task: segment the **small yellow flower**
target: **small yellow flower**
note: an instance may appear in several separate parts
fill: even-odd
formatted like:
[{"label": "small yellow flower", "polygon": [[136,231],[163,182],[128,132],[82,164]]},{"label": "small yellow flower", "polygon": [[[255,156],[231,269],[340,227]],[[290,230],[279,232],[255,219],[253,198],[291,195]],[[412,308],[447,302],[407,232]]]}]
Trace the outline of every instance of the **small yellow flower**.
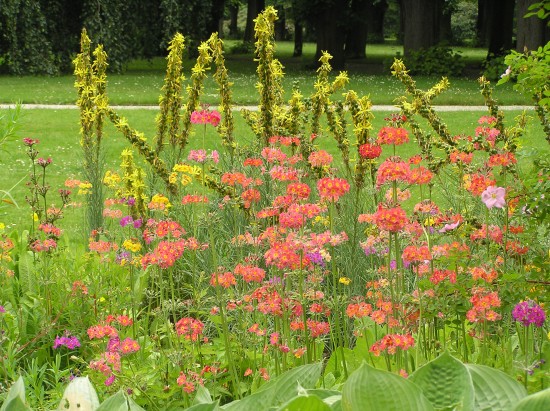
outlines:
[{"label": "small yellow flower", "polygon": [[339,279],[339,283],[346,285],[346,286],[350,284],[351,283],[351,279],[347,277],[340,277]]},{"label": "small yellow flower", "polygon": [[141,249],[141,245],[139,242],[131,240],[132,239],[128,239],[123,242],[123,247],[129,251],[134,252],[134,253],[140,251]]},{"label": "small yellow flower", "polygon": [[38,220],[39,222],[39,218],[37,213],[33,213],[33,221],[37,222]]}]

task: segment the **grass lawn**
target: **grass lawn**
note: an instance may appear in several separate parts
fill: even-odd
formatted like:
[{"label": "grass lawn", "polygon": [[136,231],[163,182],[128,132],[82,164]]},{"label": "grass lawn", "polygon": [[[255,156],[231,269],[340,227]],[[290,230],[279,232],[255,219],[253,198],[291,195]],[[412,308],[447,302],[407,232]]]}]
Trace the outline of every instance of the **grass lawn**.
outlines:
[{"label": "grass lawn", "polygon": [[[370,95],[373,104],[387,105],[392,103],[395,98],[403,93],[403,86],[391,76],[389,68],[394,56],[398,53],[402,54],[402,46],[389,45],[367,45],[367,60],[350,60],[347,69],[350,78],[349,89],[353,89],[360,95]],[[109,74],[108,79],[108,94],[112,105],[157,105],[165,73],[165,58],[158,57],[149,61],[139,60],[131,62],[124,74]],[[0,103],[13,103],[74,104],[77,97],[72,74],[55,77],[40,77],[28,76],[22,77],[0,76]],[[315,50],[315,43],[305,43],[303,57],[292,58],[292,42],[277,42],[276,55],[285,67],[284,88],[286,92],[285,99],[289,99],[293,84],[298,83],[303,95],[307,97],[312,93],[315,80],[315,70],[305,68],[313,62]],[[233,83],[233,100],[235,104],[257,104],[258,96],[255,87],[257,80],[255,63],[251,54],[228,54],[226,56],[230,79]],[[475,74],[473,78],[451,78],[451,89],[438,97],[433,103],[440,105],[483,105],[483,99],[479,92]],[[530,100],[514,91],[511,83],[496,88],[495,95],[501,105],[531,105]],[[216,83],[210,78],[206,80],[202,101],[215,106],[219,100]],[[460,49],[466,62],[479,63],[484,57],[484,49]],[[437,82],[439,77],[414,77],[420,88],[427,89]],[[189,78],[194,60],[184,59],[184,75]],[[228,49],[236,42],[227,40]]]}]

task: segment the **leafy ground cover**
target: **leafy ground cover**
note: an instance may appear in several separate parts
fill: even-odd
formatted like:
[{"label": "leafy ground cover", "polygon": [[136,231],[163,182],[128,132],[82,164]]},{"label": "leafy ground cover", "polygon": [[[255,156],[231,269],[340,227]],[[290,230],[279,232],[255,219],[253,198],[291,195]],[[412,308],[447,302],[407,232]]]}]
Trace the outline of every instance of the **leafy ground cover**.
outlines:
[{"label": "leafy ground cover", "polygon": [[402,62],[396,59],[391,69],[406,88],[393,113],[372,113],[370,99],[346,88],[347,76],[331,73],[329,56],[324,54],[311,96],[307,100],[295,92],[285,104],[280,66],[272,53],[273,9],[268,8],[257,21],[258,111],[232,116],[228,83],[221,63],[214,74],[223,91],[219,111],[200,105],[209,88],[202,89],[209,61],[222,59],[216,35],[203,44],[187,90],[180,83],[183,38],[176,36],[171,43],[160,111],[116,111],[106,101],[105,55],[100,50],[92,57],[89,41],[84,34],[77,62],[78,111],[31,110],[22,119],[23,140],[5,142],[11,156],[1,183],[6,188],[28,175],[12,192],[19,204],[25,188],[30,207],[17,210],[5,203],[0,245],[0,342],[3,357],[0,366],[2,409],[62,409],[88,404],[89,409],[297,409],[346,410],[413,409],[548,409],[549,338],[547,317],[550,232],[547,197],[550,193],[547,137],[537,122],[520,113],[499,113],[487,83],[482,81],[488,112],[438,113],[431,104],[444,94],[445,81],[421,90],[411,81]]}]

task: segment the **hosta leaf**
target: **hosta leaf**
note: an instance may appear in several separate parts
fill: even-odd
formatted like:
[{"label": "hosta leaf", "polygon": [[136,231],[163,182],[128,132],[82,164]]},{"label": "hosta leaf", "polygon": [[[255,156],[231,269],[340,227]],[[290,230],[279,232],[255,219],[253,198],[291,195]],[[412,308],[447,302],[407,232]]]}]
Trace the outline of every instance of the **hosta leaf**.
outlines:
[{"label": "hosta leaf", "polygon": [[303,410],[312,411],[331,411],[331,408],[319,398],[315,396],[299,396],[292,399],[279,408],[278,411],[305,411]]},{"label": "hosta leaf", "polygon": [[216,402],[206,403],[200,403],[193,406],[189,408],[186,408],[186,411],[215,411],[220,409],[218,405],[218,404],[217,400]]},{"label": "hosta leaf", "polygon": [[1,409],[3,411],[32,411],[23,401],[20,397],[16,397],[8,401],[4,402],[4,403]]},{"label": "hosta leaf", "polygon": [[430,411],[435,410],[428,400],[422,393],[421,389],[413,383],[395,374],[385,371],[376,369],[364,363],[360,368],[350,375],[343,387],[342,396],[342,410],[347,411],[379,411],[383,410],[416,411]]},{"label": "hosta leaf", "polygon": [[309,389],[314,387],[320,376],[321,372],[321,363],[316,363],[293,368],[259,388],[257,392],[240,400],[229,403],[222,407],[223,409],[235,411],[241,410],[246,411],[258,409],[264,410],[270,407],[279,406],[288,401],[297,395],[299,389]]},{"label": "hosta leaf", "polygon": [[213,402],[213,400],[209,391],[207,388],[199,384],[197,388],[197,393],[196,391],[195,397],[193,401],[193,405],[200,404],[208,404]]},{"label": "hosta leaf", "polygon": [[64,392],[61,400],[57,409],[59,411],[79,411],[83,410],[92,411],[96,410],[99,406],[99,400],[96,392],[88,377],[76,377],[69,383]]},{"label": "hosta leaf", "polygon": [[503,410],[510,410],[516,403],[527,395],[525,388],[518,382],[503,372],[493,368],[481,365],[469,364],[465,364],[470,373],[474,387],[475,397],[475,409],[480,411]]},{"label": "hosta leaf", "polygon": [[513,409],[513,411],[546,411],[550,410],[550,388],[539,392],[528,396],[522,399]]},{"label": "hosta leaf", "polygon": [[6,398],[0,409],[0,411],[28,411],[31,409],[25,405],[25,388],[23,378],[19,377],[15,383],[11,386]]},{"label": "hosta leaf", "polygon": [[96,411],[143,411],[145,410],[141,407],[130,398],[125,395],[122,391],[120,391],[105,400]]},{"label": "hosta leaf", "polygon": [[425,396],[431,403],[435,410],[473,410],[474,406],[474,388],[470,374],[464,364],[446,352],[418,369],[410,376],[409,380],[419,386]]}]

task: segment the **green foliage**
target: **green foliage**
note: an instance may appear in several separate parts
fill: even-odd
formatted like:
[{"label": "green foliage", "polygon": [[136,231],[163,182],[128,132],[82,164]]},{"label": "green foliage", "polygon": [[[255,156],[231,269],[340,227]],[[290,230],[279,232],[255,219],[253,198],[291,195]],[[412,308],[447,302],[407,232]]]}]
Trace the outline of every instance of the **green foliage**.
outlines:
[{"label": "green foliage", "polygon": [[461,76],[465,67],[465,63],[460,53],[452,50],[451,48],[442,46],[429,47],[431,48],[411,51],[409,56],[405,56],[405,62],[411,74],[451,76],[457,77]]},{"label": "green foliage", "polygon": [[456,3],[456,8],[451,16],[451,21],[452,39],[454,43],[460,45],[471,44],[476,36],[476,21],[478,12],[476,3],[471,1],[461,1]]},{"label": "green foliage", "polygon": [[474,387],[467,368],[458,360],[446,352],[434,360],[416,371],[410,376],[409,380],[421,387],[423,393],[430,401],[436,410],[472,409],[474,402]]},{"label": "green foliage", "polygon": [[3,62],[8,72],[15,75],[30,74],[42,74],[51,75],[57,73],[57,68],[54,63],[54,57],[51,45],[47,35],[47,23],[39,0],[4,0],[0,9],[0,57],[4,57]]}]

